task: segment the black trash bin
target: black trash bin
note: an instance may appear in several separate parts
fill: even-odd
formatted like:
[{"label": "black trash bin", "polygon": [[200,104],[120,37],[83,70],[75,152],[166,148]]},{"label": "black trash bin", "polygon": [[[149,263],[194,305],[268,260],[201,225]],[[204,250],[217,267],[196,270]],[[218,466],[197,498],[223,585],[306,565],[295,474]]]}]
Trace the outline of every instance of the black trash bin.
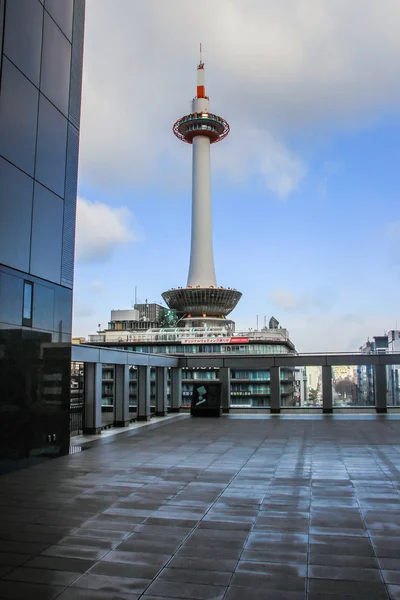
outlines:
[{"label": "black trash bin", "polygon": [[196,417],[220,417],[222,411],[221,404],[222,386],[220,382],[199,382],[198,384],[194,384],[193,389],[191,408],[191,416]]}]

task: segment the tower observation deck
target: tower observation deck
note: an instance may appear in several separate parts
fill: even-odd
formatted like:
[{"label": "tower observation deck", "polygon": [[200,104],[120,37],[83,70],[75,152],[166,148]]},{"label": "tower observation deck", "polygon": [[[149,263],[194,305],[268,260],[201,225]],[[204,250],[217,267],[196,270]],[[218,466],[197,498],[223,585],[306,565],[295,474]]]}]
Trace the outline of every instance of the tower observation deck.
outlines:
[{"label": "tower observation deck", "polygon": [[192,216],[190,261],[187,286],[166,291],[162,295],[168,306],[185,315],[187,319],[199,318],[206,319],[224,319],[235,307],[242,296],[241,292],[234,289],[217,286],[213,253],[210,166],[210,145],[222,140],[229,134],[230,128],[226,120],[209,111],[209,99],[205,92],[204,67],[200,54],[200,60],[197,70],[197,94],[192,102],[192,112],[176,121],[173,127],[173,132],[179,140],[192,145]]}]

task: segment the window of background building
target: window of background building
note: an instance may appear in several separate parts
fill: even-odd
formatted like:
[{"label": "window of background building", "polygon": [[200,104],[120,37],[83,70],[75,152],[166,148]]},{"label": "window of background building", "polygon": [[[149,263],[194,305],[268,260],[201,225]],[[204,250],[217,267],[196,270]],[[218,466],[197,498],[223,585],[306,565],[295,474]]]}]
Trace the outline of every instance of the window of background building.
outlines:
[{"label": "window of background building", "polygon": [[30,282],[24,281],[23,304],[23,326],[32,326],[32,317],[33,295],[33,284]]}]

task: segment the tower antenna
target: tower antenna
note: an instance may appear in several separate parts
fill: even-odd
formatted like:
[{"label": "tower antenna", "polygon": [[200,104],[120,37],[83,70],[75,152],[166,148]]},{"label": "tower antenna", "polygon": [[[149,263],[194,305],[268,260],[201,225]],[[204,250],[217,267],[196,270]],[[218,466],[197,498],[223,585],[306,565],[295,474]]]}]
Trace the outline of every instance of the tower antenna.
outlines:
[{"label": "tower antenna", "polygon": [[203,64],[202,57],[202,43],[200,43],[200,61],[199,66],[203,66],[204,62]]}]

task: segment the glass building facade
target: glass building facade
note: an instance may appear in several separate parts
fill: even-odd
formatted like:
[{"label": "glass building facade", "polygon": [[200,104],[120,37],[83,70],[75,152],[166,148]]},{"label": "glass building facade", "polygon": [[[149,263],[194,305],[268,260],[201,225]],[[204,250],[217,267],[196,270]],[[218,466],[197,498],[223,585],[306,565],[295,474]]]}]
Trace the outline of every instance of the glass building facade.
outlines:
[{"label": "glass building facade", "polygon": [[69,451],[69,418],[72,299],[76,202],[85,0],[0,0],[0,312],[0,452],[2,459],[18,461],[45,455],[58,455]]}]

